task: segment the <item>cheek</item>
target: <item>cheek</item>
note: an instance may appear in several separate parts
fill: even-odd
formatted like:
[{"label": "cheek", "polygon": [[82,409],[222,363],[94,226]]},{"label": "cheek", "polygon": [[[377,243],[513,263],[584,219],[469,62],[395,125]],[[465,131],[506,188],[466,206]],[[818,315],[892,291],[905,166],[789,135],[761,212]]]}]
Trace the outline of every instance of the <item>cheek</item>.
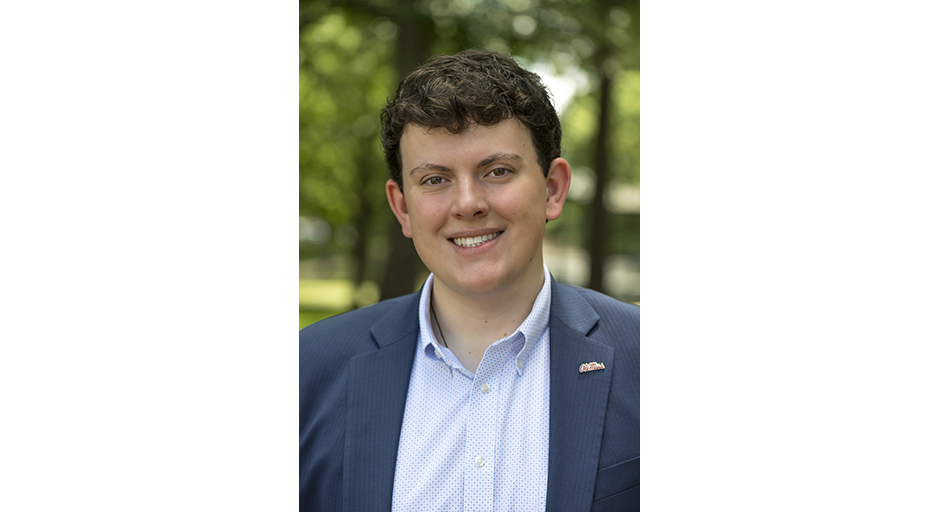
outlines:
[{"label": "cheek", "polygon": [[448,213],[448,209],[444,201],[441,201],[436,198],[419,197],[412,197],[410,205],[409,214],[411,225],[414,230],[427,230],[436,229],[443,225],[446,221]]},{"label": "cheek", "polygon": [[494,203],[498,204],[498,210],[503,217],[509,219],[514,219],[521,222],[527,222],[544,221],[545,217],[545,198],[539,196],[538,191],[530,188],[522,192],[517,192],[501,194]]}]

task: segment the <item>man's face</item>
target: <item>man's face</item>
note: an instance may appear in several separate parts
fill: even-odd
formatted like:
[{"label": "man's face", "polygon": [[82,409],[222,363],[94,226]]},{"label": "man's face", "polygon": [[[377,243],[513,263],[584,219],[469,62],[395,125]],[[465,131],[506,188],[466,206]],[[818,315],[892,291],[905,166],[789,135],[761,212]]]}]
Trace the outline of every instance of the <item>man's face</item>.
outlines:
[{"label": "man's face", "polygon": [[403,172],[403,193],[391,179],[386,185],[389,202],[399,221],[404,235],[412,238],[419,256],[436,277],[436,286],[443,285],[455,293],[469,297],[484,298],[540,285],[542,281],[542,240],[546,219],[553,220],[560,216],[570,181],[570,167],[561,157],[552,162],[548,178],[542,174],[528,129],[514,118],[492,126],[471,125],[464,133],[452,134],[444,129],[407,125],[402,136],[400,148]]}]

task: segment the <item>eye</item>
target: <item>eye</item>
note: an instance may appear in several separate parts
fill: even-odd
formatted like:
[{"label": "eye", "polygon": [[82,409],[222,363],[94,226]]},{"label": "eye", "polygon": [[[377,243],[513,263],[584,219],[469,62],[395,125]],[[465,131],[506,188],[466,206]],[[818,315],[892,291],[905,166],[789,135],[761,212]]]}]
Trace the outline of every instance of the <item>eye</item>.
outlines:
[{"label": "eye", "polygon": [[496,177],[502,177],[508,174],[509,172],[507,169],[503,168],[498,168],[491,171],[492,175]]},{"label": "eye", "polygon": [[439,185],[443,183],[443,178],[439,176],[432,176],[424,181],[424,184],[435,185]]}]

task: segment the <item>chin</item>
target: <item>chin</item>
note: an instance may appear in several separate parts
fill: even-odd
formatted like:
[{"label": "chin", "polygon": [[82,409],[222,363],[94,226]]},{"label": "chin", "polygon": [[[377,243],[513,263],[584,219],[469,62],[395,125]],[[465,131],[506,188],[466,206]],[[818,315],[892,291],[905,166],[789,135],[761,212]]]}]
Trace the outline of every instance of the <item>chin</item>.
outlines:
[{"label": "chin", "polygon": [[469,279],[458,279],[457,284],[465,293],[480,296],[484,296],[498,293],[507,289],[507,279],[503,276],[494,275],[490,276],[474,276]]}]

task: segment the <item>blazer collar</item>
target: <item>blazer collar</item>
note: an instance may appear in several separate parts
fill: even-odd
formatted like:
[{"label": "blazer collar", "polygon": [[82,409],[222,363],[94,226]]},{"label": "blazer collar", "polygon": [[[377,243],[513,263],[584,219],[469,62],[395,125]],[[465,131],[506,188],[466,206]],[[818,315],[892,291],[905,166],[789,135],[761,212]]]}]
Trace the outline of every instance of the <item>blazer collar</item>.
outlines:
[{"label": "blazer collar", "polygon": [[586,336],[598,322],[600,318],[593,308],[581,296],[575,287],[558,284],[552,277],[552,296],[551,315],[555,317],[575,331]]},{"label": "blazer collar", "polygon": [[419,294],[413,294],[391,302],[385,315],[369,329],[378,349],[356,356],[350,361],[348,374],[344,460],[344,510],[391,510],[392,496],[398,444],[418,335],[418,306]]},{"label": "blazer collar", "polygon": [[[601,321],[600,317],[575,288],[555,283],[553,278],[551,314],[549,323],[550,333],[550,431],[546,511],[588,511],[592,503],[612,374],[614,369],[613,347],[587,337]],[[581,373],[579,365],[591,362],[604,363],[606,369]]]},{"label": "blazer collar", "polygon": [[420,291],[397,299],[393,299],[384,315],[369,328],[374,340],[380,349],[398,342],[413,333],[417,333],[419,329],[418,313],[420,300]]}]

